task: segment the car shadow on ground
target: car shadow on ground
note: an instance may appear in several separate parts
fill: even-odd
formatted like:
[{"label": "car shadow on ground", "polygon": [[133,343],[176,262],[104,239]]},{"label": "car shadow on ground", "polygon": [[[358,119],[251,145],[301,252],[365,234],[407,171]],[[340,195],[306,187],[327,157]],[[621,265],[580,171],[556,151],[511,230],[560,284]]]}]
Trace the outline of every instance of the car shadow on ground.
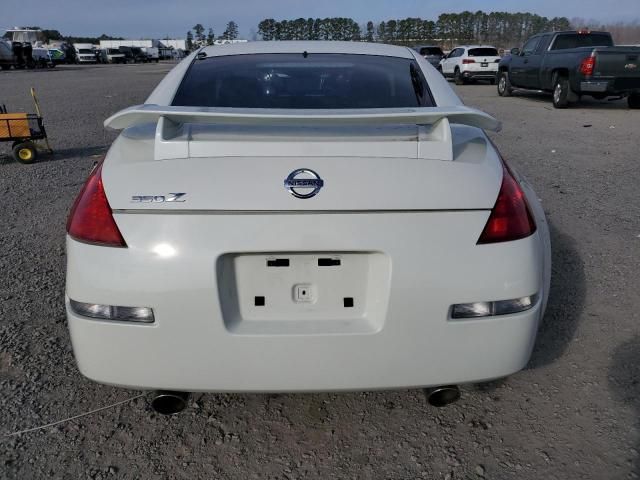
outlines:
[{"label": "car shadow on ground", "polygon": [[[73,159],[95,159],[96,161],[106,154],[109,146],[104,145],[100,146],[83,147],[60,149],[54,149],[53,153],[49,153],[44,146],[39,146],[38,157],[34,163],[45,163]],[[9,150],[7,153],[0,152],[0,164],[5,163],[16,163]]]},{"label": "car shadow on ground", "polygon": [[40,162],[49,161],[55,161],[72,159],[77,158],[86,158],[93,157],[97,160],[106,154],[109,147],[108,145],[99,145],[101,146],[81,147],[75,147],[63,149],[54,149],[53,155],[44,153]]},{"label": "car shadow on ground", "polygon": [[[616,347],[612,356],[612,360],[608,373],[609,385],[615,400],[623,403],[633,408],[636,416],[635,425],[636,430],[640,429],[640,336],[636,336]],[[640,458],[637,453],[629,452],[620,452],[623,460],[631,464],[633,474],[640,474]],[[637,439],[636,451],[640,451],[640,439]]]},{"label": "car shadow on ground", "polygon": [[[598,100],[588,96],[584,96],[579,101],[570,104],[569,109],[601,110],[604,109],[628,109],[627,100],[625,99],[606,100],[608,99]],[[548,108],[554,110],[551,93],[537,91],[515,90],[513,94],[513,98],[520,98],[536,102],[548,104]]]},{"label": "car shadow on ground", "polygon": [[577,250],[577,243],[572,237],[560,231],[553,223],[549,221],[552,255],[552,268],[550,293],[546,312],[539,328],[535,346],[527,368],[534,369],[552,363],[562,356],[567,347],[574,337],[583,311],[586,294],[586,280],[584,270],[584,263]]}]

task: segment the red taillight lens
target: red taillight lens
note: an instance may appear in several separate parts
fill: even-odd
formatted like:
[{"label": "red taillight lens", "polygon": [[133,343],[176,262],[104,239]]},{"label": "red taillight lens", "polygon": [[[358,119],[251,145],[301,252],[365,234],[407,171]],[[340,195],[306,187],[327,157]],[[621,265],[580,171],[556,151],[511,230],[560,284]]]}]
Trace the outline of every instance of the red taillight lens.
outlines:
[{"label": "red taillight lens", "polygon": [[521,239],[531,235],[536,231],[536,226],[526,200],[524,193],[508,167],[503,166],[503,179],[496,203],[477,243],[484,244],[511,241]]},{"label": "red taillight lens", "polygon": [[471,64],[475,63],[475,60],[473,59],[463,59],[462,62],[464,64]]},{"label": "red taillight lens", "polygon": [[582,75],[588,76],[592,75],[594,71],[596,62],[596,58],[594,57],[589,57],[584,59],[583,59],[580,66],[580,71]]},{"label": "red taillight lens", "polygon": [[113,218],[111,209],[105,194],[101,177],[102,163],[93,170],[75,201],[70,213],[67,223],[67,232],[73,238],[80,241],[98,245],[117,247],[126,247],[126,244]]}]

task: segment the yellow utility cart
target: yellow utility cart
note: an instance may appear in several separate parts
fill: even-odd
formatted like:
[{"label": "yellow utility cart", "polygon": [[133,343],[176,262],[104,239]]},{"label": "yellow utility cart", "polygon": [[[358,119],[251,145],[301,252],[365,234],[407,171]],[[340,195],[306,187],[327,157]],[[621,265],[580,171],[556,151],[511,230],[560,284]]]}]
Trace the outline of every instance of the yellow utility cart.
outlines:
[{"label": "yellow utility cart", "polygon": [[0,142],[12,142],[12,147],[13,157],[19,162],[25,164],[33,163],[36,159],[38,154],[37,142],[42,141],[46,144],[46,149],[49,153],[53,153],[48,142],[47,134],[44,125],[36,95],[35,90],[31,87],[31,94],[34,100],[36,114],[22,113],[9,113],[4,105],[0,105]]}]

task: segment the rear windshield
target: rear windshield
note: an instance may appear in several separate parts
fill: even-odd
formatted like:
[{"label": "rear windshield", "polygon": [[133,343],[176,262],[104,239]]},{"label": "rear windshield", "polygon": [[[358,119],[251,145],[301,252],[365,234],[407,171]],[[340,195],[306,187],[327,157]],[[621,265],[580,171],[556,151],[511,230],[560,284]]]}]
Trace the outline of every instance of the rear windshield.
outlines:
[{"label": "rear windshield", "polygon": [[312,109],[341,109],[434,106],[428,87],[419,67],[414,60],[393,57],[347,54],[260,54],[225,56],[196,59],[187,72],[173,100],[173,106],[189,106],[253,108]]},{"label": "rear windshield", "polygon": [[577,34],[563,34],[557,36],[552,46],[551,50],[572,49],[572,48],[596,46],[613,46],[613,41],[610,35],[606,34]]},{"label": "rear windshield", "polygon": [[443,55],[443,51],[438,47],[423,47],[422,49],[421,47],[419,53],[424,56],[441,56]]},{"label": "rear windshield", "polygon": [[494,57],[499,56],[497,49],[493,48],[471,48],[473,49],[469,49],[468,54],[469,57]]}]

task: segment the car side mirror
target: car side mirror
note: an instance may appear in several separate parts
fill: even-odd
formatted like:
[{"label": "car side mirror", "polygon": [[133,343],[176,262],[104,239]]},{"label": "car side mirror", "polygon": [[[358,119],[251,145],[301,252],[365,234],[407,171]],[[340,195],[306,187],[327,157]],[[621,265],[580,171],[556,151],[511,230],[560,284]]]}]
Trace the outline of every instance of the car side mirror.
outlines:
[{"label": "car side mirror", "polygon": [[515,56],[517,56],[521,53],[519,48],[512,48],[510,51],[511,54]]}]

